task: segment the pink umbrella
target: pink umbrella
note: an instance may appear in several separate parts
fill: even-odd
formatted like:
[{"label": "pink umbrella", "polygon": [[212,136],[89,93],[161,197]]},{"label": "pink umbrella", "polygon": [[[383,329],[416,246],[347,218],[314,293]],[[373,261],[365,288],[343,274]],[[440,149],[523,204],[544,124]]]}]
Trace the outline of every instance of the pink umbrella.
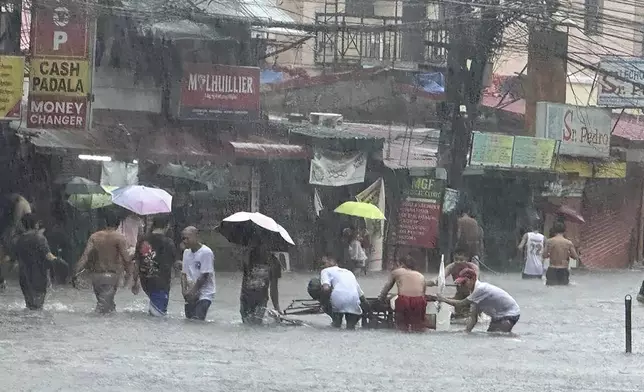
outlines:
[{"label": "pink umbrella", "polygon": [[112,192],[112,201],[113,203],[142,216],[171,212],[172,200],[172,196],[163,189],[147,187],[138,185],[131,185],[117,189]]},{"label": "pink umbrella", "polygon": [[561,215],[562,216],[567,220],[572,222],[581,224],[585,223],[585,220],[581,214],[574,209],[570,207],[563,205],[557,210],[557,214]]}]

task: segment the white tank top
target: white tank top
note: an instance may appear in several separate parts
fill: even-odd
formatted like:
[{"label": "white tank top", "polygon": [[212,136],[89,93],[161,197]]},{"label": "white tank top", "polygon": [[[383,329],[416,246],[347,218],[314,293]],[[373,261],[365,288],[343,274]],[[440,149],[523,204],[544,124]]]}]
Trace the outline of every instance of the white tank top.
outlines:
[{"label": "white tank top", "polygon": [[529,232],[525,248],[526,261],[523,273],[530,275],[543,275],[543,253],[544,235],[539,233]]}]

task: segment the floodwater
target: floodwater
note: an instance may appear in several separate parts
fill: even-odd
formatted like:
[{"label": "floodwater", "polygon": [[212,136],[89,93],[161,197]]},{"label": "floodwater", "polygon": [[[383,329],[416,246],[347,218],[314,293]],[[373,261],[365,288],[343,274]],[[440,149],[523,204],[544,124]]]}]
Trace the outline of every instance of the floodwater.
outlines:
[{"label": "floodwater", "polygon": [[[379,330],[353,332],[331,330],[326,315],[306,316],[307,326],[294,327],[276,326],[249,328],[241,325],[238,309],[239,274],[217,274],[218,293],[206,323],[183,321],[180,289],[173,287],[168,319],[149,318],[145,312],[147,304],[143,293],[136,297],[123,288],[117,296],[118,313],[107,316],[93,315],[94,300],[92,291],[58,287],[49,295],[45,312],[26,312],[15,281],[0,297],[0,386],[5,391],[271,391],[303,391],[309,389],[323,389],[329,391],[575,391],[641,391],[644,386],[644,306],[633,301],[633,354],[624,355],[624,294],[636,294],[644,272],[625,271],[599,274],[574,274],[571,287],[546,287],[540,281],[522,281],[519,275],[484,275],[483,279],[501,286],[515,296],[523,311],[514,336],[490,336],[480,324],[472,335],[462,334],[463,325],[452,325],[454,332],[415,335]],[[312,275],[286,273],[281,283],[281,303],[284,308],[293,298],[306,298],[306,284]],[[368,296],[376,296],[385,278],[381,273],[359,279]]]}]

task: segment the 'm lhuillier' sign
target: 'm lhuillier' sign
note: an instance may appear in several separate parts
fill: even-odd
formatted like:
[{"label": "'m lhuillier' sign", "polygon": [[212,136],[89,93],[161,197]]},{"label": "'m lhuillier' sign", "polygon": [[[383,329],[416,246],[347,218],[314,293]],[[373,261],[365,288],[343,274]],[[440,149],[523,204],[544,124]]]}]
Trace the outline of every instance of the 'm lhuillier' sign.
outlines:
[{"label": "'m lhuillier' sign", "polygon": [[183,76],[181,81],[178,113],[178,117],[182,119],[217,120],[255,120],[259,118],[260,97],[259,92],[260,80],[260,68],[221,65],[188,63],[183,65]]}]

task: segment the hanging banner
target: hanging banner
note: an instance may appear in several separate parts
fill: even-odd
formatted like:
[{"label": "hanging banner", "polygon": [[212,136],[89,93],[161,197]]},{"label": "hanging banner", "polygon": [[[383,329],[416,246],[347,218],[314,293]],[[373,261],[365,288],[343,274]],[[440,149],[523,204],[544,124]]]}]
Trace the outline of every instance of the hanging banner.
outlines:
[{"label": "hanging banner", "polygon": [[0,86],[2,87],[0,90],[0,120],[20,120],[21,116],[21,108],[23,92],[24,57],[16,56],[0,56]]},{"label": "hanging banner", "polygon": [[455,210],[459,200],[460,194],[458,190],[450,188],[446,188],[444,193],[443,208],[443,213],[448,214]]},{"label": "hanging banner", "polygon": [[[384,228],[384,221],[378,220],[365,219],[365,225],[370,238],[371,247],[368,250],[368,254],[369,270],[374,271],[382,271]],[[386,208],[385,201],[385,184],[383,179],[380,178],[355,197],[357,201],[372,204],[376,206],[384,213]]]},{"label": "hanging banner", "polygon": [[[385,207],[384,180],[381,178],[375,182],[356,196],[356,201],[373,204],[379,208],[385,214]],[[382,221],[365,219],[367,227],[370,233],[374,234],[378,233],[382,236],[384,226]]]},{"label": "hanging banner", "polygon": [[319,149],[315,149],[313,158],[311,162],[310,175],[309,183],[314,185],[331,186],[341,186],[360,183],[364,182],[367,158],[365,153],[361,152],[340,152],[329,150]]},{"label": "hanging banner", "polygon": [[398,219],[395,238],[397,244],[424,248],[433,249],[438,247],[439,229],[439,222],[441,211],[441,201],[445,186],[444,181],[425,177],[413,177],[411,187],[405,191],[406,198],[401,204],[398,210]]}]

